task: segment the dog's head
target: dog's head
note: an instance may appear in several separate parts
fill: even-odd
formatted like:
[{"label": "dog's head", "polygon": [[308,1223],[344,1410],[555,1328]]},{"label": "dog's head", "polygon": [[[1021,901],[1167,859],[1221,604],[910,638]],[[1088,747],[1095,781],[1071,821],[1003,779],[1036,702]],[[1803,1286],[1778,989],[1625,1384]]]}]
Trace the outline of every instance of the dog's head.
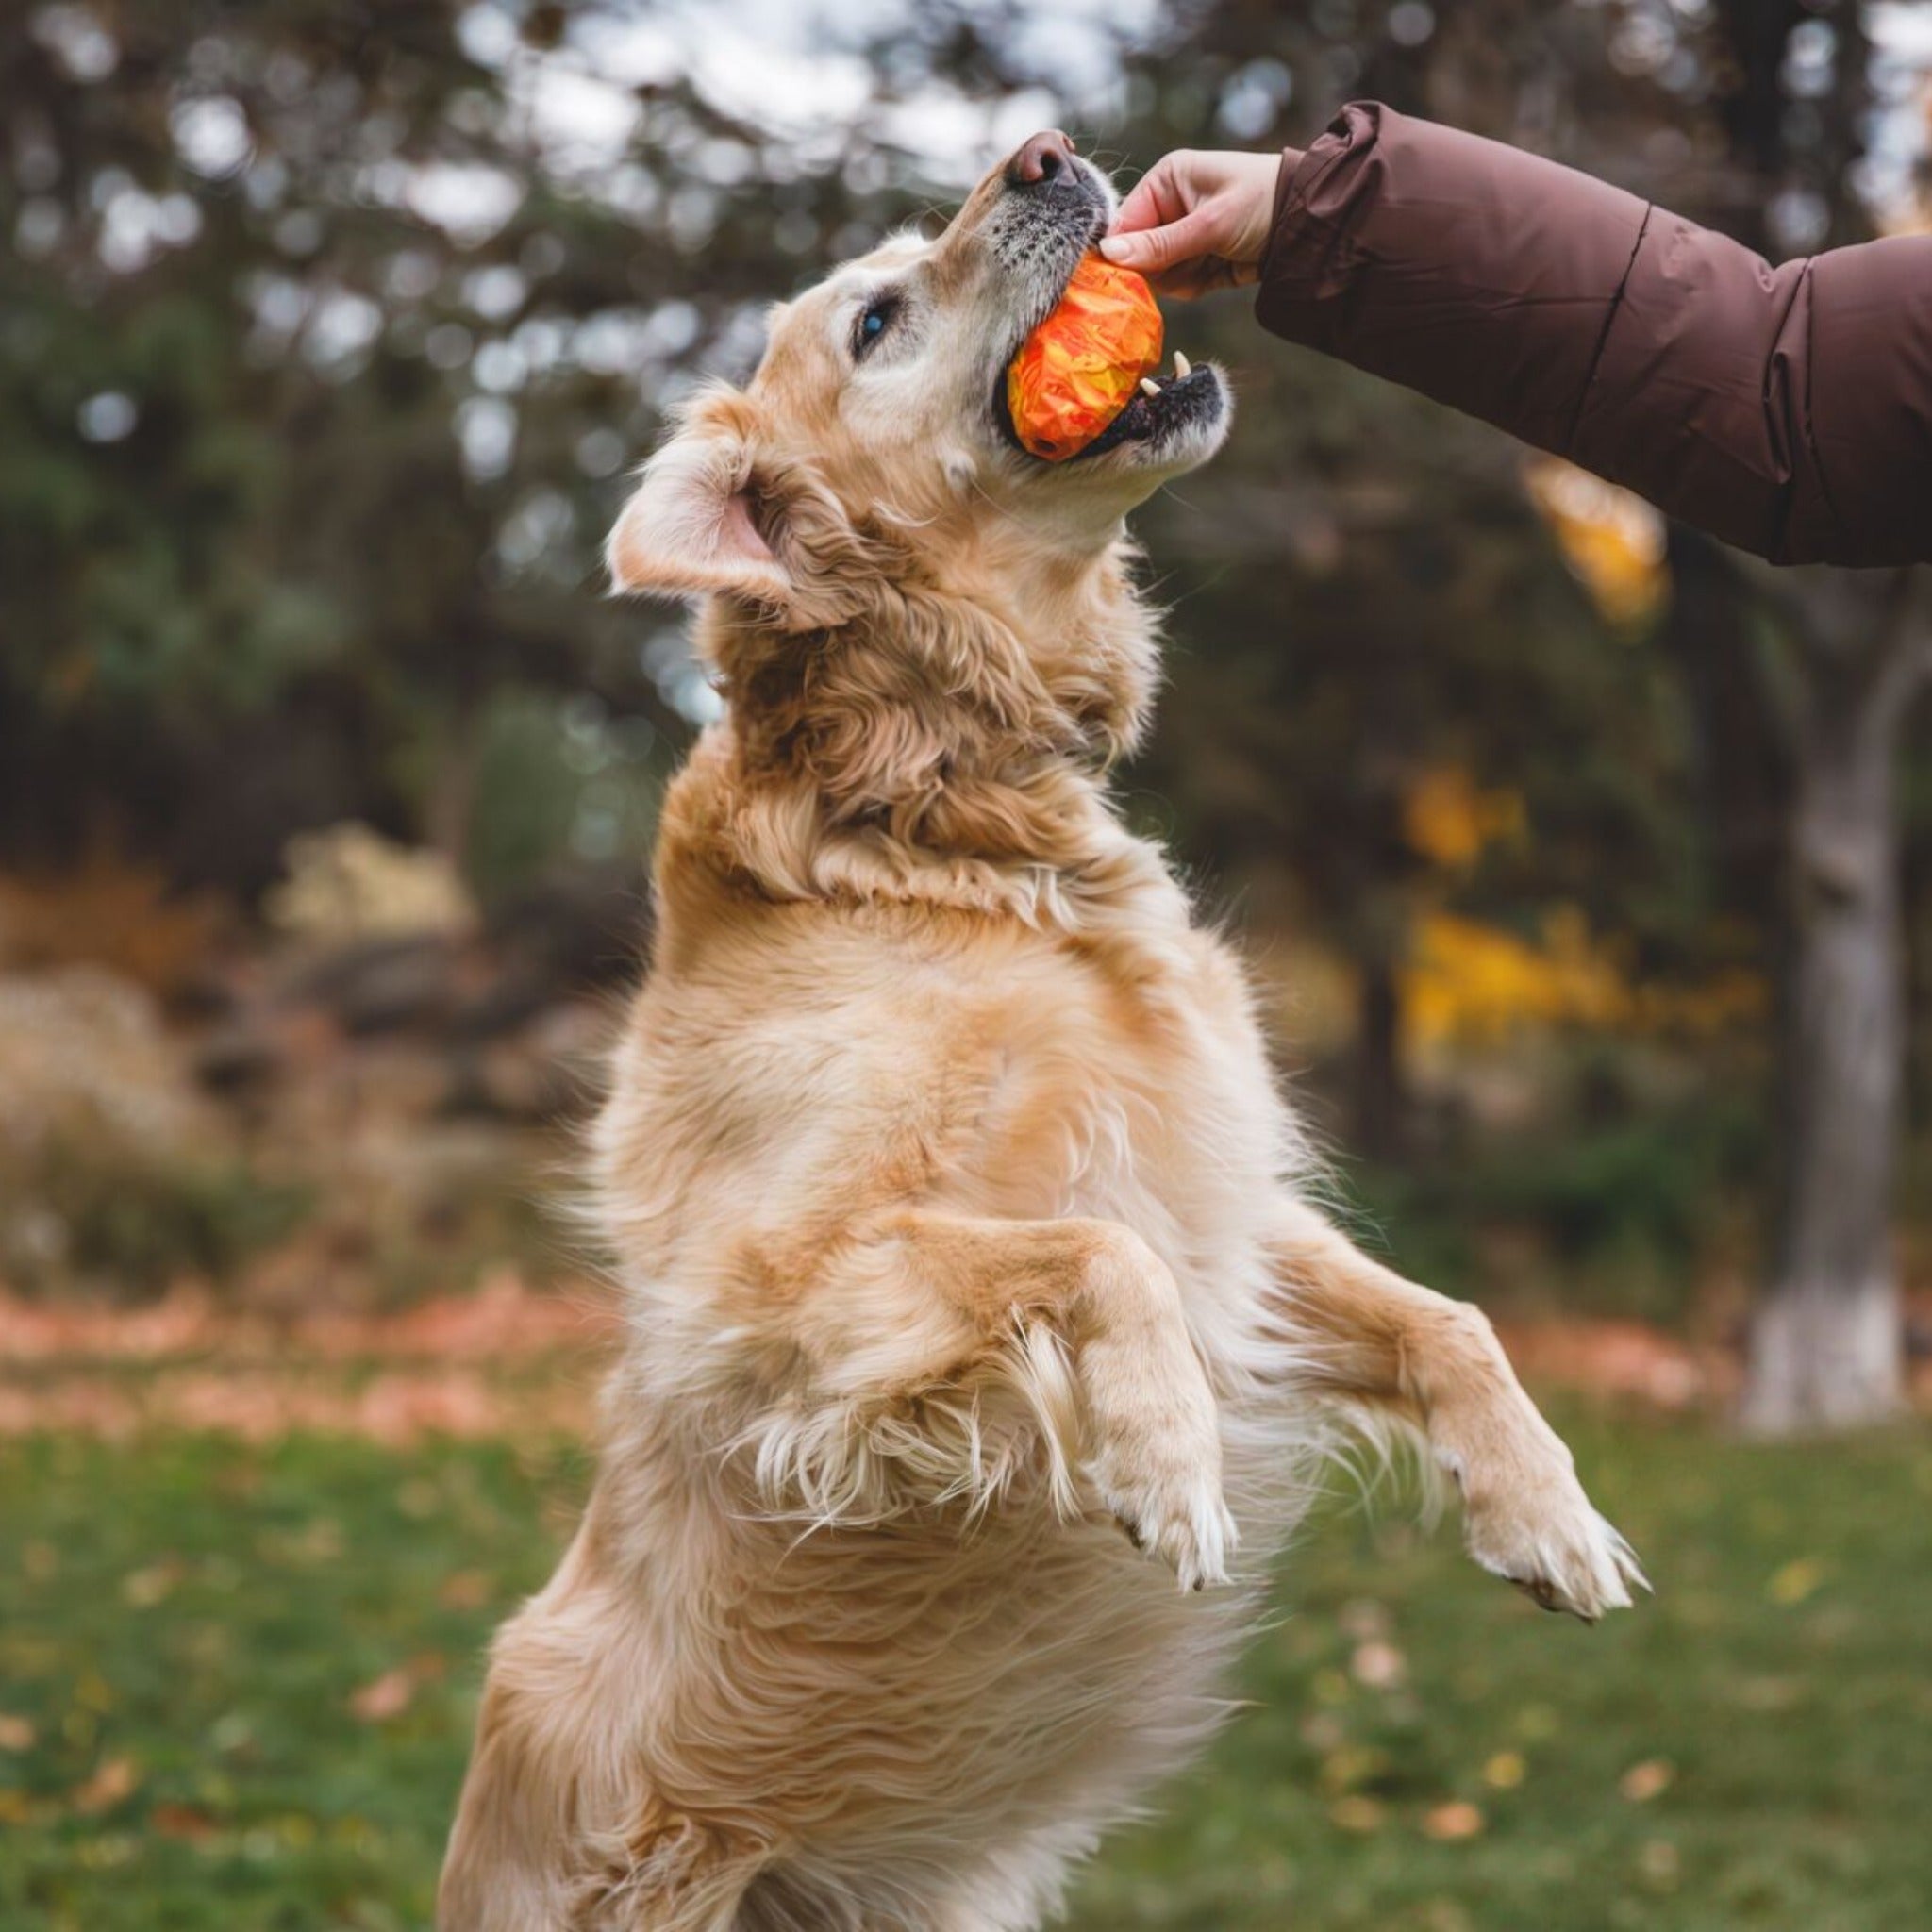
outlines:
[{"label": "dog's head", "polygon": [[718,593],[762,608],[781,629],[824,628],[843,621],[860,576],[881,571],[998,605],[1004,591],[1039,598],[1091,569],[1120,535],[1122,517],[1163,481],[1203,463],[1224,440],[1231,408],[1223,375],[1204,364],[1141,395],[1076,458],[1049,464],[1022,450],[1006,408],[1006,369],[1027,336],[1057,305],[1077,262],[1107,230],[1115,204],[1111,185],[1058,134],[1037,135],[988,175],[936,241],[902,235],[773,312],[766,356],[747,390],[706,389],[647,467],[609,541],[610,573],[620,589],[674,595]]}]

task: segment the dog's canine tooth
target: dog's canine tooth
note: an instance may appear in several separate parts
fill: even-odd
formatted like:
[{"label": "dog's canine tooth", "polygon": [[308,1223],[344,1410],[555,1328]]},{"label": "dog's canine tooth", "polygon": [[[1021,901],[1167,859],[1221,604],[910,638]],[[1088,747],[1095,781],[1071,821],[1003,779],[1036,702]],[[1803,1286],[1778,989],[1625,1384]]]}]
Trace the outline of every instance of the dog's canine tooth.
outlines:
[{"label": "dog's canine tooth", "polygon": [[1140,388],[1142,393],[1151,398],[1158,398],[1161,392],[1159,384],[1151,377],[1142,377],[1140,383]]},{"label": "dog's canine tooth", "polygon": [[1174,359],[1175,380],[1186,379],[1191,373],[1191,364],[1181,351],[1175,350]]}]

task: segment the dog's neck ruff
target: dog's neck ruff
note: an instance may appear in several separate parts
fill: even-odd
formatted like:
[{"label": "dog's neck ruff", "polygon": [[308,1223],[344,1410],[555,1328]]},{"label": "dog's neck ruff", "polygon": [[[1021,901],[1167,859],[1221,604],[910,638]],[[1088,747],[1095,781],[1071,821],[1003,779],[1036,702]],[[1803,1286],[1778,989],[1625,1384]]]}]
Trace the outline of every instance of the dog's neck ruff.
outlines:
[{"label": "dog's neck ruff", "polygon": [[1008,919],[1083,941],[1187,927],[1187,907],[1158,848],[1127,832],[1107,799],[1103,769],[1138,740],[1154,685],[1154,626],[1114,556],[1100,560],[1040,636],[1026,639],[994,612],[921,582],[857,573],[856,608],[842,624],[806,631],[780,629],[748,607],[714,602],[705,616],[700,646],[720,671],[728,716],[706,734],[666,797],[658,865],[667,924],[676,921],[680,890],[734,893],[768,903],[821,902],[920,908]]},{"label": "dog's neck ruff", "polygon": [[[903,907],[1014,919],[1035,929],[1098,941],[1126,924],[1143,929],[1157,910],[1186,922],[1187,907],[1157,847],[1128,832],[1111,809],[1098,778],[1069,764],[1045,765],[1019,780],[965,779],[947,787],[917,819],[931,841],[907,834],[900,810],[850,814],[832,808],[823,791],[804,774],[748,771],[729,719],[708,730],[666,796],[658,858],[659,890],[669,903],[690,888],[746,895],[766,903],[821,902]],[[944,841],[945,832],[991,824],[1000,828],[997,849]]]}]

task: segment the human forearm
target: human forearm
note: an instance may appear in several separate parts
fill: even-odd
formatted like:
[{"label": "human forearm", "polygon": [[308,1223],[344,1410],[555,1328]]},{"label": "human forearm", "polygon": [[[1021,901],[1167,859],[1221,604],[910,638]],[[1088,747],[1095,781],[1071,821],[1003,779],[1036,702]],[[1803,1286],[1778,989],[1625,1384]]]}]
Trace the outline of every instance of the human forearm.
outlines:
[{"label": "human forearm", "polygon": [[1893,242],[1772,269],[1745,248],[1586,175],[1507,147],[1357,103],[1282,177],[1257,310],[1271,330],[1415,389],[1609,476],[1727,541],[1784,561],[1902,562],[1924,559],[1932,540],[1932,241]]}]

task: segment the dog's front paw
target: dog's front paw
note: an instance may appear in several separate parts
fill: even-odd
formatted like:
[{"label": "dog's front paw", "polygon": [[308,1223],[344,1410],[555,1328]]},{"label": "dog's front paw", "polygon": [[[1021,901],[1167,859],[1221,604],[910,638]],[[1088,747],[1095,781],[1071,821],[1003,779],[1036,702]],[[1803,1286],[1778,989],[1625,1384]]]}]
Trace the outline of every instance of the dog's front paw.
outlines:
[{"label": "dog's front paw", "polygon": [[1566,1469],[1549,1469],[1535,1476],[1465,1490],[1465,1544],[1472,1557],[1485,1569],[1514,1583],[1544,1609],[1568,1612],[1591,1624],[1607,1609],[1631,1607],[1633,1590],[1651,1588],[1629,1543],[1591,1505],[1577,1479]]},{"label": "dog's front paw", "polygon": [[1175,1569],[1182,1590],[1194,1591],[1228,1583],[1227,1561],[1237,1548],[1240,1536],[1222,1491],[1219,1443],[1212,1431],[1169,1429],[1154,1433],[1118,1432],[1092,1457],[1091,1474],[1103,1503],[1135,1546],[1164,1560]]}]

